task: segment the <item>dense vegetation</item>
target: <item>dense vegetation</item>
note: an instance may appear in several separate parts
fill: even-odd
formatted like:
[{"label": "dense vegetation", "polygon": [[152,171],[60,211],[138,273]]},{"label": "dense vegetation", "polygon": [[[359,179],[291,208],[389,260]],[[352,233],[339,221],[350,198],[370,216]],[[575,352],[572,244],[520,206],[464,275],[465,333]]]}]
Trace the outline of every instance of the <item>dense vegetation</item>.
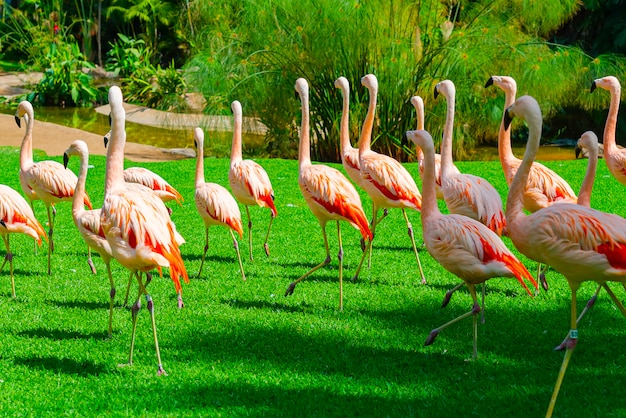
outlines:
[{"label": "dense vegetation", "polygon": [[23,61],[28,68],[44,70],[46,77],[29,98],[41,102],[85,105],[102,99],[90,75],[79,71],[98,63],[120,76],[127,99],[159,108],[184,110],[184,93],[200,92],[206,101],[205,113],[228,114],[232,99],[242,101],[245,115],[257,116],[269,128],[266,140],[268,155],[292,158],[298,133],[292,83],[299,77],[307,78],[311,86],[312,115],[316,138],[312,154],[316,160],[338,161],[338,126],[341,99],[332,82],[342,74],[352,82],[352,137],[356,137],[366,109],[367,94],[360,84],[360,77],[372,71],[380,81],[377,122],[373,147],[402,159],[411,153],[400,140],[401,134],[415,123],[410,97],[417,93],[426,100],[428,127],[439,139],[444,112],[444,102],[431,100],[434,83],[447,78],[455,82],[458,94],[454,150],[458,158],[475,145],[494,141],[501,114],[502,98],[498,91],[481,88],[491,74],[508,74],[517,79],[520,94],[531,93],[538,99],[549,122],[546,137],[577,137],[583,130],[602,127],[603,116],[590,111],[607,108],[604,96],[585,94],[592,79],[610,74],[621,76],[625,69],[626,15],[619,0],[565,0],[532,5],[524,1],[488,0],[443,2],[439,0],[373,2],[320,0],[257,2],[222,0],[205,1],[157,0],[49,1],[21,0],[19,9],[3,8],[1,52],[6,58]]}]

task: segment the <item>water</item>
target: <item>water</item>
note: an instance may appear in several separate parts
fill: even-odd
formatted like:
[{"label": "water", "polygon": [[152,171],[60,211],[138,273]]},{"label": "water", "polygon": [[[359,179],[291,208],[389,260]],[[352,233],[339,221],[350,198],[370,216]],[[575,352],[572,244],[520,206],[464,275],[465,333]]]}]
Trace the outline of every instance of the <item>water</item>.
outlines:
[{"label": "water", "polygon": [[[38,120],[58,124],[83,130],[100,135],[105,135],[109,130],[108,116],[98,113],[92,108],[36,107],[34,116]],[[127,141],[150,145],[161,148],[193,148],[194,142],[192,130],[188,129],[160,128],[133,123],[126,121]],[[232,132],[211,131],[205,133],[205,155],[221,158],[229,158],[232,138]],[[570,160],[575,158],[574,149],[570,147],[548,146],[541,146],[538,151],[537,160],[543,161],[558,160]],[[264,139],[263,135],[258,135],[243,133],[244,155],[251,158],[264,156]],[[472,150],[466,159],[477,161],[489,161],[498,159],[497,146],[480,146]],[[519,158],[523,157],[525,147],[521,145],[513,145],[513,152]],[[14,110],[4,106],[0,106],[0,113],[14,114]]]},{"label": "water", "polygon": [[[110,129],[108,116],[98,113],[92,108],[35,107],[35,120],[53,123],[82,130],[99,135],[105,135]],[[126,125],[127,141],[155,146],[161,148],[194,148],[194,141],[192,129],[161,128],[138,124],[127,121]],[[229,157],[232,139],[232,132],[226,132],[206,131],[205,136],[205,155],[217,157]],[[242,140],[244,147],[244,155],[251,157],[262,156],[264,151],[264,136],[244,133]],[[5,106],[0,106],[0,113],[13,115],[16,111]]]}]

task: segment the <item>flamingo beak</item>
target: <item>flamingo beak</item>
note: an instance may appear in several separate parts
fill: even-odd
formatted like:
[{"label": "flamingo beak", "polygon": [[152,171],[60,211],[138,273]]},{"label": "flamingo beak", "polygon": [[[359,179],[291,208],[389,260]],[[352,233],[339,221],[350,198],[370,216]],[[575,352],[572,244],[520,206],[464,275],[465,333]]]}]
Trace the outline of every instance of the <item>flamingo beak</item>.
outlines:
[{"label": "flamingo beak", "polygon": [[63,164],[65,169],[67,169],[67,166],[69,161],[69,157],[67,153],[64,153],[63,156]]},{"label": "flamingo beak", "polygon": [[112,131],[110,131],[106,134],[105,134],[103,138],[104,142],[104,146],[106,149],[110,140],[111,132]]},{"label": "flamingo beak", "polygon": [[494,83],[493,77],[490,77],[487,81],[485,85],[485,88],[487,88],[493,85]]},{"label": "flamingo beak", "polygon": [[434,89],[434,94],[433,92],[434,99],[438,99],[437,98],[439,94],[437,86],[437,84]]},{"label": "flamingo beak", "polygon": [[20,119],[16,114],[15,116],[15,121],[19,129],[20,127],[21,129],[21,123]]},{"label": "flamingo beak", "polygon": [[504,113],[503,118],[503,120],[505,131],[509,129],[511,123],[513,118],[510,114],[510,108],[507,108]]},{"label": "flamingo beak", "polygon": [[594,80],[591,85],[590,89],[590,93],[593,93],[596,88],[597,88],[596,81]]},{"label": "flamingo beak", "polygon": [[578,159],[580,155],[582,152],[581,148],[577,145],[575,148],[575,159]]}]

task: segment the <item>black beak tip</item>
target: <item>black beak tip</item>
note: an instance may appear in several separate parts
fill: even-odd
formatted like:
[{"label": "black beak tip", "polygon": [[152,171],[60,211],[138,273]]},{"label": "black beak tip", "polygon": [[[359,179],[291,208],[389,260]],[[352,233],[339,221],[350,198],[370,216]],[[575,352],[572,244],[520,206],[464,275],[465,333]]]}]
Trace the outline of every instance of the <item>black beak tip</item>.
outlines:
[{"label": "black beak tip", "polygon": [[7,228],[7,226],[5,222],[6,221],[0,220],[0,225],[5,228]]},{"label": "black beak tip", "polygon": [[64,168],[68,169],[67,168],[67,166],[69,161],[69,157],[67,153],[64,153],[63,156],[63,162]]},{"label": "black beak tip", "polygon": [[485,88],[487,88],[493,85],[494,84],[493,77],[490,77],[487,81],[485,85]]},{"label": "black beak tip", "polygon": [[508,109],[504,111],[503,121],[505,130],[508,130],[512,121],[512,118],[509,113]]},{"label": "black beak tip", "polygon": [[435,86],[433,95],[434,97],[435,100],[438,97],[439,93],[437,87],[438,86]]},{"label": "black beak tip", "polygon": [[106,149],[109,141],[109,140],[107,136],[105,136],[103,138],[104,142],[104,146]]},{"label": "black beak tip", "polygon": [[575,147],[575,158],[578,159],[582,151],[580,148],[581,147],[576,146],[578,147]]},{"label": "black beak tip", "polygon": [[20,127],[21,129],[21,122],[19,117],[17,116],[15,116],[15,121],[19,129]]},{"label": "black beak tip", "polygon": [[593,93],[596,88],[597,88],[596,83],[597,82],[593,81],[590,88],[590,93]]},{"label": "black beak tip", "polygon": [[402,135],[400,143],[401,145],[401,147],[406,147],[404,146],[408,145],[408,138],[406,132]]}]

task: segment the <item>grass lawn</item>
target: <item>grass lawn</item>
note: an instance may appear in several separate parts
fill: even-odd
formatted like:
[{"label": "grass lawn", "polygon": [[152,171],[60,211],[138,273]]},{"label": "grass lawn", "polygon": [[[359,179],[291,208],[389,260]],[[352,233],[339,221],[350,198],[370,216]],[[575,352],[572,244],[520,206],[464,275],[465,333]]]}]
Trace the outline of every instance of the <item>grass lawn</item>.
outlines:
[{"label": "grass lawn", "polygon": [[[167,376],[158,377],[149,316],[145,309],[140,311],[133,367],[117,367],[127,361],[131,330],[131,313],[122,304],[128,273],[115,262],[111,264],[118,289],[112,339],[107,339],[108,282],[103,262],[94,257],[98,275],[91,275],[86,260],[86,249],[71,219],[71,204],[58,204],[51,277],[46,274],[46,245],[34,255],[32,239],[12,235],[17,299],[12,299],[7,267],[0,275],[0,415],[55,416],[149,415],[154,416],[452,416],[544,416],[563,355],[552,350],[565,336],[569,328],[570,291],[566,281],[554,271],[547,273],[551,289],[531,299],[514,279],[495,279],[487,283],[486,323],[479,326],[478,359],[472,360],[472,324],[470,318],[443,331],[432,346],[423,345],[431,329],[471,309],[472,301],[466,289],[455,294],[447,308],[439,308],[445,292],[459,282],[419,247],[428,285],[421,285],[401,212],[396,210],[378,227],[371,268],[365,269],[356,284],[349,281],[361,254],[358,231],[342,223],[345,256],[344,311],[339,312],[336,226],[327,227],[334,262],[298,285],[293,296],[284,297],[287,285],[325,257],[320,227],[301,196],[297,183],[297,161],[259,160],[273,181],[278,211],[270,239],[271,257],[265,257],[262,245],[270,214],[267,210],[252,208],[255,261],[248,261],[247,240],[240,241],[247,280],[242,282],[229,232],[215,227],[210,232],[210,246],[202,276],[196,277],[204,244],[204,227],[193,202],[195,160],[141,164],[162,175],[185,196],[183,207],[172,205],[174,223],[188,242],[180,248],[192,281],[182,287],[186,308],[178,310],[174,287],[167,273],[147,287],[154,299],[161,352]],[[603,291],[594,309],[579,324],[580,338],[555,408],[555,416],[626,416],[626,402],[618,389],[626,386],[626,354],[614,348],[626,346],[625,320]],[[591,206],[626,216],[624,188],[612,178],[601,161]],[[486,177],[506,197],[505,179],[497,162],[459,162],[460,170]],[[0,182],[21,191],[18,178],[19,150],[0,148]],[[103,199],[104,157],[92,156],[87,188],[96,207]],[[547,162],[578,190],[587,160]],[[227,186],[228,159],[206,159],[206,179]],[[596,288],[590,281],[579,292],[580,309]],[[421,244],[419,213],[408,213]],[[43,203],[35,202],[35,213],[42,223],[46,218]],[[368,217],[372,208],[367,196],[360,194]],[[416,163],[406,166],[419,183]],[[537,264],[519,256],[532,272]],[[625,295],[621,286],[612,285],[619,297]],[[69,166],[76,172],[79,160],[72,159]],[[47,158],[39,152],[34,161]]]}]

